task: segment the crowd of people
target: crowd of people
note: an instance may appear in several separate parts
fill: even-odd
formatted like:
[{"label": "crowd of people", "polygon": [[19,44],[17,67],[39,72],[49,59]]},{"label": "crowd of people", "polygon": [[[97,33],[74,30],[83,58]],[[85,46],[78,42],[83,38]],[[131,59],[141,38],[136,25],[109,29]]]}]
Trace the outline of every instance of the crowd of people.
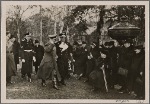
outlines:
[{"label": "crowd of people", "polygon": [[114,89],[116,85],[120,85],[122,87],[118,91],[118,93],[127,93],[132,95],[137,98],[144,99],[145,97],[145,49],[144,45],[137,46],[133,45],[133,41],[130,39],[123,40],[121,44],[116,44],[116,41],[110,41],[103,43],[99,43],[93,42],[90,44],[80,40],[76,41],[75,40],[73,45],[66,41],[66,34],[64,33],[59,34],[59,41],[56,41],[56,35],[48,35],[49,40],[44,46],[40,45],[38,40],[32,41],[30,33],[25,34],[25,36],[22,40],[20,44],[16,41],[16,37],[7,32],[6,51],[6,80],[7,84],[11,84],[11,77],[17,75],[17,64],[19,64],[19,56],[22,62],[21,76],[24,80],[27,76],[29,82],[31,82],[32,78],[31,74],[33,70],[33,66],[35,66],[35,71],[38,79],[41,79],[41,83],[43,87],[46,86],[46,80],[51,79],[53,83],[53,88],[59,90],[59,86],[63,85],[66,86],[66,80],[73,76],[78,80],[85,77],[85,83],[89,83],[93,87],[93,91],[101,90],[102,91],[109,92],[109,89]]}]

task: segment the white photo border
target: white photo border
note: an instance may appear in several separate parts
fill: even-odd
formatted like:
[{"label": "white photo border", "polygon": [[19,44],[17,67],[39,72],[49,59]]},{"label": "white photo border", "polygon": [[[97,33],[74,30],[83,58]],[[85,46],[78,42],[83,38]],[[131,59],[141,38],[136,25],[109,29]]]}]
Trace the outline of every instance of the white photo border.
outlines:
[{"label": "white photo border", "polygon": [[[120,102],[127,103],[149,103],[149,1],[1,1],[1,103],[122,103]],[[145,79],[146,83],[145,88],[145,100],[131,100],[121,99],[123,100],[117,99],[6,99],[6,40],[5,42],[6,38],[6,6],[9,5],[99,5],[97,4],[102,5],[145,5],[145,54],[145,72],[146,70]]]}]

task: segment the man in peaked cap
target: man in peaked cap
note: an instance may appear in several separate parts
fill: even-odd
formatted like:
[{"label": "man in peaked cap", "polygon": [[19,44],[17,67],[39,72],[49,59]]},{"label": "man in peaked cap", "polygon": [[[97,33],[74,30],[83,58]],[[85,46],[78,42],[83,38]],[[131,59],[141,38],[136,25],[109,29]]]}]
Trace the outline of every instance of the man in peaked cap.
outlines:
[{"label": "man in peaked cap", "polygon": [[57,61],[56,48],[55,43],[56,35],[49,35],[48,38],[49,36],[49,41],[45,44],[44,49],[44,55],[39,67],[39,69],[37,74],[37,78],[42,80],[42,86],[45,87],[46,85],[46,80],[48,79],[52,79],[53,84],[53,88],[59,90],[58,85],[57,87],[57,82],[61,80],[61,79],[58,69],[56,59]]},{"label": "man in peaked cap", "polygon": [[31,34],[29,33],[25,33],[27,34],[23,34],[26,36],[22,39],[21,44],[22,52],[21,56],[22,60],[22,69],[21,70],[22,78],[25,78],[26,74],[28,77],[28,81],[31,82],[31,77],[32,69],[32,65],[33,59],[35,62],[35,57],[33,55],[34,46],[33,41],[31,38]]},{"label": "man in peaked cap", "polygon": [[66,85],[65,80],[66,79],[70,77],[68,69],[69,63],[68,64],[69,61],[67,60],[70,60],[72,56],[72,48],[70,44],[66,41],[66,34],[65,33],[61,33],[60,35],[59,33],[60,41],[56,43],[56,51],[57,49],[56,53],[57,51],[58,60],[57,61],[58,65],[58,69],[60,73],[62,80],[59,82],[63,85]]}]

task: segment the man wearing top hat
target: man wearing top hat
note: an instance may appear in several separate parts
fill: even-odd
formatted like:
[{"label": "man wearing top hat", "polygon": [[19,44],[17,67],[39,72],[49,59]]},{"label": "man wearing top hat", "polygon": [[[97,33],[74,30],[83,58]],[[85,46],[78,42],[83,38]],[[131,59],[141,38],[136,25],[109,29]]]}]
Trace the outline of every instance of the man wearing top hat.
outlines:
[{"label": "man wearing top hat", "polygon": [[33,59],[35,62],[35,57],[33,55],[34,46],[33,41],[31,38],[31,34],[29,33],[25,33],[27,34],[23,34],[26,36],[22,39],[21,44],[22,52],[21,56],[22,60],[22,69],[21,70],[22,78],[25,78],[26,74],[28,77],[28,81],[31,82],[31,77],[32,69],[32,65]]},{"label": "man wearing top hat", "polygon": [[68,63],[72,56],[72,48],[70,44],[66,41],[66,33],[62,33],[58,36],[60,37],[60,41],[56,43],[56,50],[58,58],[57,61],[58,65],[58,69],[60,73],[62,80],[59,82],[63,85],[66,85],[65,80],[66,79],[70,77],[68,69],[69,63]]}]

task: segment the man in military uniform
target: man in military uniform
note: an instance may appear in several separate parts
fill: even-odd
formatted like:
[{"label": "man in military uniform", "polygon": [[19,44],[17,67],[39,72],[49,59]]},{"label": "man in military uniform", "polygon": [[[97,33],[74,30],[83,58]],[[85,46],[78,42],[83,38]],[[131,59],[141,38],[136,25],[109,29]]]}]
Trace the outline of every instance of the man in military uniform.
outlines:
[{"label": "man in military uniform", "polygon": [[69,65],[69,63],[68,63],[72,56],[72,48],[70,44],[66,41],[66,34],[64,33],[62,33],[58,36],[60,36],[60,41],[56,43],[56,50],[58,58],[57,61],[58,65],[58,69],[60,73],[62,80],[59,82],[63,85],[66,85],[65,80],[66,79],[70,77],[68,69]]},{"label": "man in military uniform", "polygon": [[31,82],[31,77],[32,69],[32,65],[33,59],[35,62],[35,57],[33,57],[33,46],[34,48],[33,40],[31,38],[31,34],[27,33],[26,33],[24,38],[23,38],[21,42],[22,54],[21,56],[22,60],[22,69],[21,70],[22,78],[25,78],[26,73],[28,77],[28,81]]}]

